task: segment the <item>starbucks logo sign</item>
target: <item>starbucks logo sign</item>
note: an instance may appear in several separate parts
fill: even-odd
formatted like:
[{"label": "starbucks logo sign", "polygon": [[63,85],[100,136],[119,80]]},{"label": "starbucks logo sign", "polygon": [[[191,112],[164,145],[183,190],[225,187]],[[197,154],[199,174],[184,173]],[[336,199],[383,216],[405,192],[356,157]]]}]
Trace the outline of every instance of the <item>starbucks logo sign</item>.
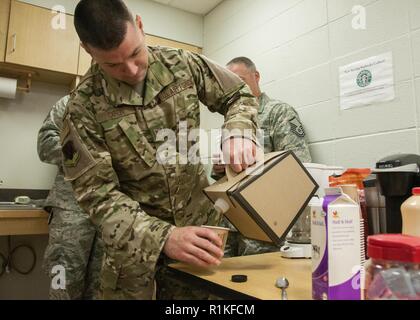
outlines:
[{"label": "starbucks logo sign", "polygon": [[360,72],[357,77],[357,84],[358,86],[363,88],[366,87],[371,84],[372,80],[372,73],[368,70],[364,70]]}]

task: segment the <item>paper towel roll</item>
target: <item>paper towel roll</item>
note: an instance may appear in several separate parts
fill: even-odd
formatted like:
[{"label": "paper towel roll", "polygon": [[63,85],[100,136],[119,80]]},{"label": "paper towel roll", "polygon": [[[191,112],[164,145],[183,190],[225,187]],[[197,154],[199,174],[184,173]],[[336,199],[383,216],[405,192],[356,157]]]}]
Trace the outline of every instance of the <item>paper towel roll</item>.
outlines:
[{"label": "paper towel roll", "polygon": [[0,98],[14,99],[16,95],[17,85],[17,80],[8,78],[0,77]]}]

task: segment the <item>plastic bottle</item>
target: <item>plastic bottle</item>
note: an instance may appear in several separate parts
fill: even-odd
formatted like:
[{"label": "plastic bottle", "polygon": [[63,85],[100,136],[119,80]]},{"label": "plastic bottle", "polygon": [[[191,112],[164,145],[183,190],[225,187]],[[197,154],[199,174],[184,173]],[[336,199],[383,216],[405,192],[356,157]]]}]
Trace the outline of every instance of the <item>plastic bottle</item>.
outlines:
[{"label": "plastic bottle", "polygon": [[383,234],[368,237],[368,255],[370,259],[365,263],[365,299],[370,300],[420,300],[420,238],[416,237],[398,234]]},{"label": "plastic bottle", "polygon": [[229,203],[225,200],[221,198],[219,198],[215,201],[214,206],[215,208],[219,213],[224,214],[228,211],[230,207]]},{"label": "plastic bottle", "polygon": [[402,221],[403,227],[402,234],[420,237],[420,188],[415,188],[411,191],[413,195],[404,202],[401,206]]}]

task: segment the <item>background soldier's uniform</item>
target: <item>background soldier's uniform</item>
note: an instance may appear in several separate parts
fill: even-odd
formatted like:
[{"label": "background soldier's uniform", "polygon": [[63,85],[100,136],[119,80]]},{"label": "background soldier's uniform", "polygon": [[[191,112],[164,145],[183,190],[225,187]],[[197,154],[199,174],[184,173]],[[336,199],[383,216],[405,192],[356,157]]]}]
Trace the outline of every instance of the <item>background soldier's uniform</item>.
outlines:
[{"label": "background soldier's uniform", "polygon": [[[149,47],[149,65],[143,95],[139,95],[131,86],[116,80],[103,73],[97,65],[93,65],[71,97],[61,137],[65,159],[64,168],[67,179],[71,180],[80,205],[90,214],[92,220],[100,229],[106,248],[106,255],[101,276],[101,297],[107,299],[152,299],[156,267],[160,268],[165,258],[161,252],[173,226],[202,225],[217,225],[221,219],[201,190],[209,185],[202,164],[193,164],[180,153],[176,152],[175,163],[160,164],[156,157],[166,157],[163,138],[157,133],[163,129],[173,130],[177,136],[177,141],[188,136],[179,136],[180,121],[186,121],[188,132],[200,126],[199,100],[212,111],[225,114],[225,129],[251,129],[255,132],[257,125],[256,101],[246,86],[238,77],[202,56],[176,49]],[[158,299],[165,285],[158,276]],[[188,148],[190,152],[198,149],[198,144],[188,141]]]},{"label": "background soldier's uniform", "polygon": [[60,131],[62,127],[65,108],[70,96],[66,96],[55,104],[44,121],[38,135],[38,153],[41,161],[52,164],[57,165],[58,169],[54,184],[44,206],[51,208],[51,212],[49,228],[49,241],[44,258],[44,268],[51,279],[55,276],[52,272],[54,266],[63,266],[65,271],[65,289],[55,289],[50,286],[50,299],[93,299],[99,287],[99,278],[102,255],[101,239],[97,239],[95,229],[88,216],[78,205],[70,183],[65,181],[62,166],[62,157],[60,139]]},{"label": "background soldier's uniform", "polygon": [[[294,108],[283,102],[271,99],[263,92],[259,98],[258,118],[260,125],[260,129],[264,130],[264,152],[267,153],[277,151],[292,150],[303,163],[311,163],[311,158],[308,146],[305,140],[305,132],[298,115]],[[278,247],[269,243],[248,239],[244,237],[237,231],[231,231],[229,235],[228,241],[225,248],[225,257],[250,255],[255,254],[279,251]],[[223,226],[236,230],[227,220],[222,221]]]}]

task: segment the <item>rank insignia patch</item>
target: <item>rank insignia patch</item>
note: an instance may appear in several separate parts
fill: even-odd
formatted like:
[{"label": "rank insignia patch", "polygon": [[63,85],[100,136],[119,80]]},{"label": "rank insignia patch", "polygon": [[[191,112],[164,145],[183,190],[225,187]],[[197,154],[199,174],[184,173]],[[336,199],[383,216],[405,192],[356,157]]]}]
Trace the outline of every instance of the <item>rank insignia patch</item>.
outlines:
[{"label": "rank insignia patch", "polygon": [[289,121],[291,127],[291,131],[296,135],[301,138],[305,137],[305,132],[302,125],[298,119],[297,118],[293,118],[293,119]]},{"label": "rank insignia patch", "polygon": [[64,157],[64,166],[69,167],[76,167],[76,166],[80,159],[80,155],[78,151],[74,148],[73,143],[71,140],[66,142],[62,149]]}]

